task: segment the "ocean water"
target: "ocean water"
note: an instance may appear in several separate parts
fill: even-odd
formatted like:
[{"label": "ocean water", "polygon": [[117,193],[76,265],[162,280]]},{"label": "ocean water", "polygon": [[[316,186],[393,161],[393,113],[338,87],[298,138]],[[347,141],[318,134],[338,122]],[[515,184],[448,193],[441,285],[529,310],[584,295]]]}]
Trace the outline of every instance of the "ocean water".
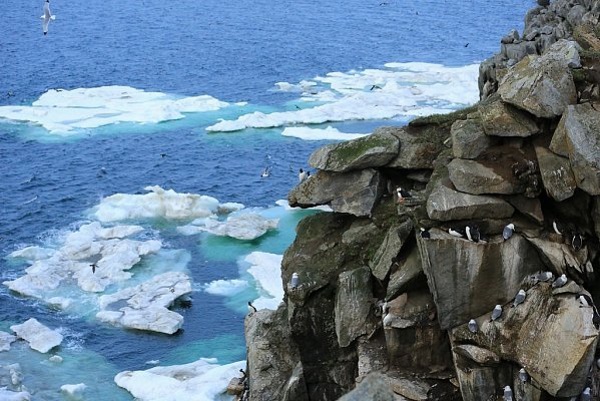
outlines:
[{"label": "ocean water", "polygon": [[[31,245],[62,253],[70,235],[93,222],[105,227],[137,225],[142,229],[130,238],[140,241],[160,240],[161,251],[145,256],[131,268],[132,279],[111,284],[100,294],[81,289],[72,275],[55,287],[24,296],[0,284],[0,331],[33,317],[65,336],[61,345],[46,355],[31,350],[23,340],[13,343],[9,351],[0,353],[0,365],[20,363],[24,385],[34,400],[64,400],[61,384],[86,384],[80,400],[133,400],[134,396],[115,384],[114,377],[120,372],[191,363],[204,358],[197,400],[227,399],[218,395],[237,365],[219,367],[245,359],[243,324],[248,299],[261,307],[275,306],[279,295],[277,262],[294,237],[294,227],[301,218],[316,211],[289,210],[280,201],[297,182],[297,173],[313,150],[326,143],[372,132],[379,125],[402,125],[415,116],[452,110],[477,101],[477,64],[498,50],[500,37],[513,28],[522,29],[524,15],[534,2],[464,0],[460,2],[420,0],[335,1],[182,1],[167,4],[159,0],[83,2],[52,0],[51,7],[57,19],[50,22],[48,36],[42,36],[42,1],[3,0],[0,6],[4,21],[0,47],[0,282],[11,282],[23,276],[34,261],[10,256]],[[187,273],[192,285],[191,303],[177,303],[172,309],[184,317],[183,328],[171,336],[116,327],[97,320],[98,296],[140,283],[160,273],[173,270]],[[216,198],[219,203],[237,202],[245,206],[242,212],[279,220],[278,227],[255,240],[241,240],[203,232],[185,236],[181,229],[199,216],[169,214],[164,210],[181,206],[180,197],[151,201],[144,197],[149,186]],[[109,221],[100,219],[95,211],[118,193],[125,201],[110,206]],[[47,299],[58,296],[71,301],[71,306],[57,309]],[[63,363],[49,362],[51,355],[61,355]],[[210,219],[225,220],[227,216],[208,213]],[[72,262],[63,260],[54,267],[60,269]],[[260,176],[268,166],[270,176]],[[36,262],[48,268],[44,258]]]}]

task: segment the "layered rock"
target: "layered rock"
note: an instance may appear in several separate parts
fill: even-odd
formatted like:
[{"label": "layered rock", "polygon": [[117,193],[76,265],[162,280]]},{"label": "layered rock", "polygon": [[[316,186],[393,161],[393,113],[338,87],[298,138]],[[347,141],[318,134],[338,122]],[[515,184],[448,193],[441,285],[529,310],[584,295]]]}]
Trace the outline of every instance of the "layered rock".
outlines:
[{"label": "layered rock", "polygon": [[[294,272],[301,278],[299,287],[285,286],[284,304],[275,312],[249,315],[246,323],[250,392],[250,399],[335,400],[358,387],[342,399],[389,399],[391,389],[394,399],[475,401],[499,399],[505,386],[510,386],[516,400],[545,401],[577,397],[587,385],[598,398],[600,381],[594,367],[600,324],[593,302],[600,295],[596,270],[600,261],[600,149],[597,77],[596,51],[600,51],[600,33],[590,27],[573,42],[573,27],[580,22],[593,21],[600,13],[600,1],[557,1],[529,12],[523,36],[514,31],[502,39],[501,53],[481,66],[480,83],[483,101],[473,107],[447,115],[418,118],[404,127],[381,127],[371,136],[327,146],[314,152],[309,162],[318,172],[289,192],[290,204],[303,207],[329,204],[334,212],[307,217],[298,225],[296,239],[283,256],[281,281],[288,284]],[[519,369],[524,368],[531,379],[519,380]],[[564,273],[567,283],[551,283]]]}]

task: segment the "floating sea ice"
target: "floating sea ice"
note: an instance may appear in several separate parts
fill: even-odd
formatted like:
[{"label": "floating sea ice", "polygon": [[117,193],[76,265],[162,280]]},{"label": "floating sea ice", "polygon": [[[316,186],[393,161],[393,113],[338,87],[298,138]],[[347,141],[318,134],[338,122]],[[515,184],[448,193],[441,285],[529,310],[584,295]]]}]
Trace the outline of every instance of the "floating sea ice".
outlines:
[{"label": "floating sea ice", "polygon": [[[145,188],[149,193],[140,195],[136,194],[117,194],[104,198],[97,206],[92,209],[92,215],[101,222],[111,222],[134,219],[153,219],[157,218],[174,219],[191,219],[207,217],[217,214],[222,206],[217,199],[209,196],[185,193],[178,193],[172,190],[165,190],[158,186],[150,186]],[[232,204],[227,204],[227,210],[231,209]]]},{"label": "floating sea ice", "polygon": [[99,298],[100,311],[95,315],[99,320],[116,325],[134,329],[159,332],[169,334],[173,334],[183,326],[183,317],[177,313],[168,309],[177,298],[192,292],[191,282],[186,274],[179,272],[168,272],[157,276],[137,286],[127,288],[112,294],[104,295]]},{"label": "floating sea ice", "polygon": [[77,384],[66,384],[61,386],[60,388],[63,393],[65,393],[71,397],[77,397],[81,396],[81,395],[87,387],[84,383],[81,383]]},{"label": "floating sea ice", "polygon": [[64,337],[59,333],[50,329],[37,321],[35,318],[31,318],[20,325],[14,325],[10,327],[18,337],[27,341],[32,349],[36,350],[42,353],[45,353],[56,346],[60,345]]},{"label": "floating sea ice", "polygon": [[178,231],[185,235],[195,234],[198,232],[207,232],[219,236],[226,236],[241,240],[253,240],[260,237],[270,230],[277,229],[279,219],[267,219],[256,213],[241,213],[229,216],[226,221],[221,221],[214,219],[202,219],[194,222],[190,225],[182,227]]},{"label": "floating sea ice", "polygon": [[156,367],[143,371],[125,371],[117,374],[114,379],[116,384],[131,393],[139,401],[179,401],[184,400],[211,401],[224,392],[231,378],[239,374],[239,369],[245,368],[246,361],[242,361],[220,366],[216,364],[217,360],[201,358],[197,361],[189,364],[161,367]]},{"label": "floating sea ice", "polygon": [[80,88],[71,90],[53,89],[49,90],[30,106],[0,106],[0,118],[37,124],[54,134],[64,134],[74,130],[81,129],[95,128],[111,124],[124,122],[139,123],[158,123],[164,121],[180,119],[185,117],[182,113],[214,111],[228,106],[230,104],[206,95],[191,97],[179,97],[157,92],[149,92],[125,86],[106,86],[94,88]]},{"label": "floating sea ice", "polygon": [[16,337],[10,334],[3,331],[0,331],[0,352],[10,350],[10,344],[16,340]]},{"label": "floating sea ice", "polygon": [[294,137],[305,140],[350,140],[366,136],[369,134],[353,133],[345,133],[341,132],[335,128],[329,126],[324,129],[320,129],[305,127],[286,127],[283,131],[281,135],[284,136]]},{"label": "floating sea ice", "polygon": [[8,390],[4,388],[0,388],[0,400],[5,401],[30,401],[31,397],[30,393],[26,392],[15,392]]},{"label": "floating sea ice", "polygon": [[230,296],[234,295],[242,291],[248,287],[248,283],[246,281],[238,279],[234,279],[230,280],[216,280],[209,283],[204,286],[204,291],[213,295],[217,295]]},{"label": "floating sea ice", "polygon": [[284,291],[281,279],[281,264],[283,256],[264,252],[254,252],[245,257],[244,261],[251,265],[248,271],[259,285],[262,293],[260,297],[252,302],[257,309],[270,309],[275,310],[283,300]]},{"label": "floating sea ice", "polygon": [[46,259],[50,258],[54,253],[55,251],[51,249],[43,248],[35,246],[31,246],[16,251],[11,253],[9,256],[13,258],[20,258],[32,261]]},{"label": "floating sea ice", "polygon": [[325,103],[314,107],[299,110],[269,113],[255,112],[243,115],[234,120],[223,120],[207,128],[208,131],[234,131],[249,128],[267,128],[298,124],[318,124],[335,121],[378,119],[386,119],[400,116],[405,118],[436,113],[447,113],[478,101],[479,93],[477,85],[478,64],[461,67],[447,67],[438,64],[416,63],[391,63],[381,70],[371,69],[346,73],[332,72],[323,77],[316,77],[314,81],[323,85],[311,89],[311,94],[305,94],[301,101],[316,101]]},{"label": "floating sea ice", "polygon": [[[28,296],[45,299],[48,293],[57,289],[64,280],[74,278],[82,290],[90,292],[101,292],[109,285],[129,279],[131,275],[128,270],[140,261],[142,256],[156,253],[163,247],[159,240],[140,241],[132,240],[124,237],[138,233],[144,229],[138,226],[120,226],[104,228],[97,221],[82,226],[77,230],[66,235],[63,245],[48,258],[33,261],[32,265],[26,269],[26,275],[11,281],[6,281],[2,283],[12,290]],[[69,301],[64,299],[55,299],[62,308],[68,307]],[[95,273],[91,270],[90,261],[95,261],[97,268]]]}]

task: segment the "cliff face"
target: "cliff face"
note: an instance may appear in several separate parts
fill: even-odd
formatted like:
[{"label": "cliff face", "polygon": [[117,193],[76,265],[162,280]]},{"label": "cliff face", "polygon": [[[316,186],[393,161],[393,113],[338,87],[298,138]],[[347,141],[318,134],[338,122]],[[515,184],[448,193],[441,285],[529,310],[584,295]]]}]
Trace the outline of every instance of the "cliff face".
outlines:
[{"label": "cliff face", "polygon": [[[598,90],[600,1],[556,1],[547,7],[538,7],[528,13],[523,38],[514,32],[502,39],[502,52],[481,66],[482,102],[453,114],[417,119],[405,127],[383,127],[370,136],[317,149],[308,161],[318,172],[289,192],[290,204],[304,207],[327,204],[335,211],[307,217],[298,226],[296,240],[284,254],[282,271],[285,299],[277,311],[259,311],[246,318],[248,357],[249,400],[370,400],[500,400],[508,390],[516,400],[553,400],[579,396],[587,386],[594,397],[599,397],[597,349],[600,319],[592,301],[600,297],[600,279],[595,272],[600,266],[600,100]],[[293,272],[299,275],[299,286],[289,285]]]}]

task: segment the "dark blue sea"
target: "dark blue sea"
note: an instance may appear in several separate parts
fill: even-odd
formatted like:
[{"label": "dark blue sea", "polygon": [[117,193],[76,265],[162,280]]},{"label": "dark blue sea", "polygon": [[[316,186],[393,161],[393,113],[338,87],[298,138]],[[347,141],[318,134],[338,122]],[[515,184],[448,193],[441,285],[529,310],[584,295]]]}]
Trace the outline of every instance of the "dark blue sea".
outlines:
[{"label": "dark blue sea", "polygon": [[[189,363],[211,357],[195,400],[217,400],[229,373],[217,374],[218,367],[245,359],[243,328],[247,300],[276,304],[277,294],[267,276],[280,277],[274,259],[293,241],[296,222],[313,211],[288,210],[280,201],[294,185],[311,152],[324,144],[372,132],[378,126],[404,124],[416,116],[456,109],[477,101],[477,64],[499,50],[499,39],[513,28],[522,30],[524,16],[534,1],[434,0],[231,1],[80,1],[52,0],[50,6],[57,19],[50,21],[48,35],[42,35],[42,1],[3,0],[0,5],[3,24],[0,39],[0,282],[9,282],[25,276],[29,267],[46,261],[14,257],[13,253],[31,246],[59,252],[69,235],[96,221],[104,227],[136,224],[144,229],[131,239],[161,241],[161,251],[143,257],[131,270],[134,281],[114,284],[99,292],[84,291],[70,275],[51,291],[24,295],[0,284],[0,331],[11,332],[10,327],[32,318],[65,336],[60,346],[45,354],[30,349],[26,341],[13,342],[9,351],[0,352],[0,366],[20,363],[23,387],[35,401],[65,400],[61,385],[85,383],[80,400],[134,400],[134,396],[114,383],[116,373]],[[96,320],[97,297],[139,283],[169,269],[185,272],[192,282],[191,302],[177,303],[171,308],[185,319],[181,330],[171,335],[128,329]],[[242,240],[203,232],[185,236],[180,229],[199,216],[169,216],[144,197],[151,185],[185,196],[209,195],[222,204],[233,202],[245,205],[244,210],[280,221],[277,228],[254,240]],[[97,208],[117,193],[124,201],[109,219],[98,219]],[[70,307],[57,308],[48,298],[57,296],[74,301]],[[139,400],[158,400],[162,397],[137,394]],[[63,362],[49,362],[51,355],[61,355]],[[152,206],[152,211],[142,215],[136,212]],[[228,216],[212,215],[219,222]]]}]

